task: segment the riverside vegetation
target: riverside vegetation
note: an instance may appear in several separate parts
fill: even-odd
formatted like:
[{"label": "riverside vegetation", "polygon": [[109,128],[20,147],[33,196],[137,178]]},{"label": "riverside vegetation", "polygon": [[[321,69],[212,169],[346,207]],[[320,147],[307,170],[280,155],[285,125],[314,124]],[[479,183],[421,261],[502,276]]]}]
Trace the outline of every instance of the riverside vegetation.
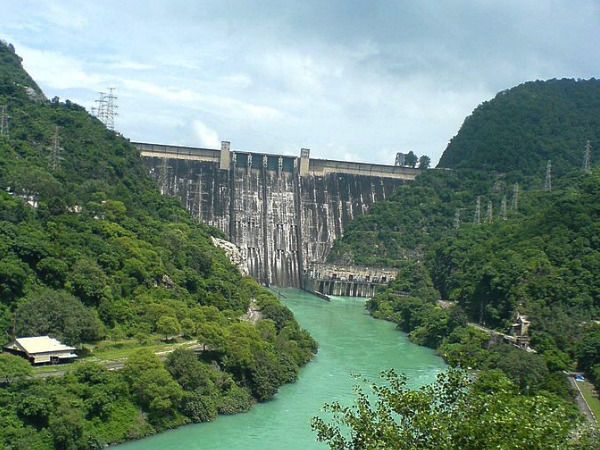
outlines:
[{"label": "riverside vegetation", "polygon": [[[391,265],[399,268],[397,279],[366,303],[373,317],[394,321],[416,343],[434,348],[453,366],[476,372],[476,380],[459,370],[442,376],[437,383],[416,392],[406,390],[403,378],[387,373],[383,385],[374,384],[376,405],[360,392],[355,409],[332,404],[326,408],[335,415],[332,423],[316,418],[314,424],[320,438],[334,448],[453,448],[474,449],[599,448],[597,431],[579,427],[572,395],[563,372],[580,369],[600,388],[600,208],[600,169],[593,164],[588,171],[582,168],[586,139],[597,149],[600,144],[600,80],[529,82],[502,93],[481,105],[469,116],[440,159],[440,167],[453,170],[428,170],[409,185],[400,187],[392,198],[374,205],[369,214],[352,222],[332,252],[332,260],[370,265]],[[488,346],[489,335],[467,323],[472,321],[507,333],[517,311],[531,319],[530,338],[537,355],[508,345]],[[544,189],[546,161],[552,159],[552,189]],[[481,224],[474,223],[477,196],[481,205]],[[492,206],[490,221],[485,219],[488,201]],[[351,429],[349,436],[340,432],[340,424]],[[500,215],[502,202],[507,205],[505,218]]]},{"label": "riverside vegetation", "polygon": [[[77,104],[55,98],[49,102],[23,68],[11,45],[0,43],[0,106],[5,106],[9,126],[0,137],[0,344],[5,344],[14,332],[17,336],[50,334],[85,351],[88,342],[105,349],[126,340],[142,348],[130,354],[122,370],[110,371],[95,362],[79,362],[65,376],[43,379],[27,378],[32,369],[19,358],[4,354],[0,359],[0,449],[92,449],[189,423],[213,420],[218,415],[247,411],[253,402],[272,398],[281,384],[296,380],[299,367],[308,362],[317,349],[316,342],[296,322],[291,311],[249,277],[244,277],[210,241],[211,236],[224,237],[216,230],[195,222],[179,202],[160,195],[135,149],[126,139],[111,131]],[[164,362],[143,343],[176,336],[197,340],[205,350],[200,355],[182,348],[170,353]],[[255,324],[238,320],[253,298],[262,310],[262,319]]]}]

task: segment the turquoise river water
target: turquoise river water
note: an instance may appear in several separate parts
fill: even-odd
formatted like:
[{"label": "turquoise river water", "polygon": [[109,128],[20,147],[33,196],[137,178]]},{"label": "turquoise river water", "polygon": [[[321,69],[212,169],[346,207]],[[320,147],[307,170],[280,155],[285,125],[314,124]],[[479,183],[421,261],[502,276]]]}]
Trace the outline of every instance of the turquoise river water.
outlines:
[{"label": "turquoise river water", "polygon": [[335,400],[349,405],[353,399],[353,389],[358,383],[355,373],[376,381],[381,370],[393,368],[408,375],[413,388],[431,382],[444,367],[444,362],[429,349],[410,343],[404,334],[398,331],[393,324],[371,318],[364,308],[364,299],[335,297],[329,302],[295,289],[285,289],[282,302],[292,310],[301,326],[308,330],[319,343],[319,352],[311,362],[300,371],[299,380],[295,383],[283,386],[273,400],[253,406],[249,412],[231,416],[223,416],[212,422],[186,426],[143,439],[112,447],[119,450],[192,450],[200,449],[249,450],[290,449],[299,450],[326,449],[325,445],[316,441],[314,432],[309,428],[312,416],[319,415],[323,404]]}]

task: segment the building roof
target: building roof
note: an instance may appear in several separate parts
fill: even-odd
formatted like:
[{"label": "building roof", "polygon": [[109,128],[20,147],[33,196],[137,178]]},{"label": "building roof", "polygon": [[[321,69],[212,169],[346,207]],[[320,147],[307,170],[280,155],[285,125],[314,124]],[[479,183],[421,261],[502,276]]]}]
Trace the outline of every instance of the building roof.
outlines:
[{"label": "building roof", "polygon": [[56,339],[46,336],[41,336],[37,337],[32,337],[18,338],[14,341],[19,345],[29,354],[51,352],[74,351],[74,347],[66,346]]}]

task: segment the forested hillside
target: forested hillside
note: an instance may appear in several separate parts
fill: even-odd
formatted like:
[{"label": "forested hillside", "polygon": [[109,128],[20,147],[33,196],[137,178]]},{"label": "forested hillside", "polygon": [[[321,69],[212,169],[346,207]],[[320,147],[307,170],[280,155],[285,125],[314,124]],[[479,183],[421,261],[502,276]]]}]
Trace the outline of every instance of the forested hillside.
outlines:
[{"label": "forested hillside", "polygon": [[500,93],[493,99],[476,108],[447,147],[436,170],[425,171],[413,183],[400,187],[393,197],[374,205],[368,215],[362,216],[351,222],[344,232],[344,237],[335,243],[329,258],[333,261],[396,266],[405,258],[422,258],[428,246],[453,229],[457,220],[464,224],[474,222],[477,197],[481,197],[480,221],[486,220],[488,203],[492,201],[492,215],[497,218],[502,212],[502,199],[506,196],[507,214],[529,214],[528,205],[522,202],[518,206],[518,211],[510,211],[514,203],[515,182],[519,192],[543,190],[548,160],[551,160],[551,170],[554,183],[570,171],[583,168],[585,146],[589,139],[592,150],[592,165],[598,157],[600,142],[600,80],[556,80],[529,82]]},{"label": "forested hillside", "polygon": [[[269,399],[281,384],[295,380],[299,369],[316,351],[316,343],[295,321],[291,312],[251,278],[243,278],[222,252],[211,245],[210,236],[219,232],[195,222],[178,201],[160,195],[134,147],[76,104],[56,98],[48,102],[21,66],[21,61],[10,46],[0,42],[0,112],[4,121],[0,138],[0,345],[17,336],[49,334],[79,348],[82,343],[94,344],[85,348],[107,348],[129,340],[142,346],[149,341],[182,336],[197,340],[205,349],[200,358],[190,350],[176,350],[164,363],[149,349],[132,354],[121,371],[110,372],[99,364],[84,363],[66,376],[45,380],[19,377],[29,371],[13,355],[0,356],[0,382],[0,448],[71,449],[96,448],[185,423],[212,420],[219,413],[228,414],[247,410],[253,401]],[[256,324],[240,320],[254,297],[263,317]]]},{"label": "forested hillside", "polygon": [[600,80],[593,79],[587,80],[556,80],[528,82],[498,93],[495,98],[480,105],[465,120],[457,135],[451,140],[437,167],[454,168],[466,168],[504,172],[515,172],[527,176],[541,176],[547,160],[551,159],[556,175],[562,175],[574,168],[582,166],[584,148],[587,140],[597,142],[600,138]]},{"label": "forested hillside", "polygon": [[[600,286],[598,282],[600,215],[598,208],[600,173],[596,165],[600,132],[600,85],[598,81],[551,80],[527,83],[499,94],[476,109],[447,148],[439,165],[457,167],[451,170],[430,170],[419,176],[415,182],[400,188],[390,200],[376,204],[368,214],[351,223],[341,241],[336,243],[330,258],[340,261],[400,267],[400,275],[395,284],[368,304],[374,316],[393,319],[419,343],[435,347],[450,355],[449,349],[478,340],[467,331],[452,331],[468,320],[507,332],[518,311],[529,316],[532,347],[541,352],[551,374],[579,367],[600,384],[600,328],[596,323],[600,318]],[[590,140],[592,167],[588,172],[582,168],[586,140]],[[546,186],[546,161],[552,159],[552,185]],[[436,303],[438,297],[454,303],[454,308],[442,309]],[[478,223],[476,211],[477,198],[480,206]],[[463,354],[449,357],[465,361]],[[478,362],[466,358],[472,367]]]}]

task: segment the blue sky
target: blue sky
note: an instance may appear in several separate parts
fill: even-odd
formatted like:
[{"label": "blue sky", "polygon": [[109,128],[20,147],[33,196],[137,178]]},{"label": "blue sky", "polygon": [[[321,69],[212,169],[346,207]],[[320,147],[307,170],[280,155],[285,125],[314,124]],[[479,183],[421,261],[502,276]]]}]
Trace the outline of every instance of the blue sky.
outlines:
[{"label": "blue sky", "polygon": [[529,80],[569,77],[581,78],[600,77],[600,0],[374,0],[182,1],[1,0],[0,5],[0,38],[14,44],[26,67],[48,96],[72,100],[90,109],[99,92],[115,86],[119,114],[114,127],[132,140],[217,148],[221,140],[231,140],[233,149],[260,152],[298,154],[301,147],[309,147],[313,157],[392,163],[397,151],[429,155],[435,163],[466,117],[480,103],[493,97],[495,93]]}]

